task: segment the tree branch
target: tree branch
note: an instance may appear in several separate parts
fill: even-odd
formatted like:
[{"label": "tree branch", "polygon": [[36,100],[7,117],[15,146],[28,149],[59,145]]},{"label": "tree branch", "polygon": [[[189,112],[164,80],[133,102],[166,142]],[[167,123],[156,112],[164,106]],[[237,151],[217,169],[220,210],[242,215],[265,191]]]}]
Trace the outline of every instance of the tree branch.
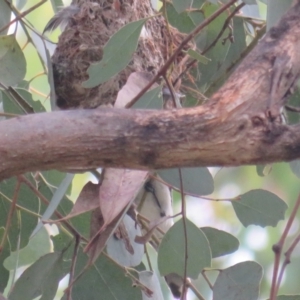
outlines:
[{"label": "tree branch", "polygon": [[23,116],[0,122],[0,180],[29,171],[52,169],[110,167],[145,169],[153,169],[188,166],[227,166],[247,164],[259,164],[300,158],[300,125],[290,126],[282,124],[279,111],[285,102],[300,73],[300,0],[297,0],[277,26],[272,28],[256,47],[244,60],[221,89],[205,105],[195,108],[164,111],[101,108],[93,110],[64,111]]}]

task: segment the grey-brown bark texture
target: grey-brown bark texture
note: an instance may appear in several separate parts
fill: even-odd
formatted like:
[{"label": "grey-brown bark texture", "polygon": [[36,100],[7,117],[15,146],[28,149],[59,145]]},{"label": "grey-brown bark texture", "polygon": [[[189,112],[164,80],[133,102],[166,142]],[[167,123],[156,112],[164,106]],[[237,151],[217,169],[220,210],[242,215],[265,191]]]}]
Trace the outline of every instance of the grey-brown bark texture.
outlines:
[{"label": "grey-brown bark texture", "polygon": [[278,25],[270,30],[251,53],[244,60],[224,85],[205,105],[194,108],[163,111],[100,108],[96,109],[65,111],[25,116],[0,122],[0,179],[29,171],[50,169],[54,168],[59,169],[67,168],[120,167],[142,169],[146,168],[153,169],[184,166],[225,166],[264,163],[300,158],[300,125],[290,126],[282,124],[279,110],[285,102],[300,73],[300,0],[297,0]]}]

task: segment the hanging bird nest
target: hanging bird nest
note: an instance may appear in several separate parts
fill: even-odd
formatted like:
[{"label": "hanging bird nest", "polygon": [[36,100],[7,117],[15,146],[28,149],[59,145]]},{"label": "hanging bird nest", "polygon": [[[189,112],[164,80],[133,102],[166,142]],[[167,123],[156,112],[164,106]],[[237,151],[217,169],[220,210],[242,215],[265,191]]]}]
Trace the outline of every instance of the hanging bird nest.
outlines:
[{"label": "hanging bird nest", "polygon": [[[80,108],[94,108],[104,104],[113,104],[119,91],[126,82],[129,75],[135,71],[145,71],[154,74],[163,66],[170,52],[181,43],[185,36],[176,29],[167,25],[165,19],[154,11],[149,0],[75,0],[70,7],[64,9],[50,22],[46,30],[57,26],[56,22],[65,21],[67,24],[59,39],[56,50],[52,58],[54,81],[57,104],[61,109]],[[103,53],[103,48],[111,36],[127,23],[151,16],[146,22],[139,40],[137,49],[129,65],[122,71],[106,82],[94,88],[84,88],[81,83],[88,79],[87,70],[90,64],[101,60]],[[176,74],[176,66],[182,59],[184,55],[180,55],[174,63],[172,74]],[[191,42],[185,49],[192,47]]]}]

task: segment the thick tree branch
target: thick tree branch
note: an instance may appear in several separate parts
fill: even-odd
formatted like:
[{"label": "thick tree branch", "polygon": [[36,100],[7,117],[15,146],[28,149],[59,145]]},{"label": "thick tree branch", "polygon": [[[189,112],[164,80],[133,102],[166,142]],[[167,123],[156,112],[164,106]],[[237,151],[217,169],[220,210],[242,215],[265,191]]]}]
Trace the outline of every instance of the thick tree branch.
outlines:
[{"label": "thick tree branch", "polygon": [[279,111],[300,73],[300,0],[296,0],[294,6],[282,19],[278,26],[273,28],[236,70],[227,82],[211,99],[206,105],[196,108],[167,111],[157,111],[114,109],[103,109],[56,112],[24,116],[0,122],[0,179],[30,171],[50,169],[108,167],[147,168],[153,169],[184,166],[221,166],[266,163],[300,158],[300,125],[290,126],[281,124]]}]

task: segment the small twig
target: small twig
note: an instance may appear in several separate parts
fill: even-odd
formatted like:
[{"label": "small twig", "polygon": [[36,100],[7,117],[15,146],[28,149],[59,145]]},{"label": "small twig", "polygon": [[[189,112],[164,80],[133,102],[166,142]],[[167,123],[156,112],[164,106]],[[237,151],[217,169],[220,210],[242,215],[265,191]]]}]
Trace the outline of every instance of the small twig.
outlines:
[{"label": "small twig", "polygon": [[150,257],[148,252],[147,245],[146,243],[144,246],[145,253],[146,255],[146,259],[148,263],[149,270],[152,271],[153,271],[153,267],[152,266]]},{"label": "small twig", "polygon": [[202,300],[206,300],[205,299],[198,290],[192,283],[193,282],[189,281],[187,282],[187,286],[191,289],[198,299]]},{"label": "small twig", "polygon": [[[37,8],[43,4],[47,2],[47,0],[42,0],[42,1],[32,6],[32,7],[25,11],[17,15],[15,19],[11,21],[0,29],[0,33],[8,28],[14,23],[20,20]],[[11,4],[6,1],[6,2],[11,9],[12,11],[13,9],[13,8]]]},{"label": "small twig", "polygon": [[130,107],[135,104],[138,100],[156,81],[159,77],[166,73],[167,70],[173,62],[177,56],[182,50],[185,45],[192,39],[204,28],[213,20],[233,4],[239,0],[232,0],[225,4],[215,12],[209,17],[207,18],[199,25],[189,34],[187,36],[181,43],[171,56],[169,58],[164,65],[147,85],[128,103],[127,102],[126,108]]},{"label": "small twig", "polygon": [[[24,175],[20,175],[20,180],[26,184],[46,205],[49,205],[49,200],[39,191],[36,188]],[[86,240],[68,221],[64,220],[62,222],[74,236],[81,236],[79,237],[83,240]],[[60,219],[64,218],[64,216],[56,210],[54,213]]]},{"label": "small twig", "polygon": [[201,273],[204,279],[207,283],[211,290],[213,290],[213,286],[206,275],[206,270],[204,269]]},{"label": "small twig", "polygon": [[300,107],[297,107],[289,105],[286,105],[284,106],[286,110],[293,112],[295,112],[300,113]]},{"label": "small twig", "polygon": [[6,117],[11,118],[20,116],[21,115],[9,113],[4,113],[0,112],[0,117]]},{"label": "small twig", "polygon": [[242,3],[235,7],[235,8],[226,19],[224,23],[222,28],[217,36],[208,47],[204,50],[203,49],[202,55],[203,55],[209,51],[212,47],[214,47],[224,32],[229,25],[231,21],[231,20],[236,14],[245,4],[246,3]]},{"label": "small twig", "polygon": [[293,251],[299,242],[300,240],[300,233],[295,239],[292,244],[288,249],[285,254],[285,259],[282,266],[278,277],[276,289],[276,296],[278,293],[278,289],[279,291],[280,284],[282,280],[285,269],[290,262],[291,262],[290,258]]},{"label": "small twig", "polygon": [[[202,55],[206,54],[211,48],[215,46],[219,39],[222,35],[228,26],[231,20],[234,16],[245,4],[246,3],[242,3],[238,5],[226,19],[222,28],[217,36],[208,47],[201,52]],[[176,79],[175,78],[174,85],[178,82],[178,81],[197,61],[198,60],[194,59],[192,61],[188,63],[185,69],[180,73]]]},{"label": "small twig", "polygon": [[[68,286],[72,283],[74,276],[75,272],[75,268],[78,255],[79,248],[80,242],[80,237],[76,235],[75,238],[74,252],[73,253],[71,266],[70,271],[69,282]],[[72,300],[72,286],[70,286],[69,290],[68,288],[66,293],[67,299],[68,300]]]},{"label": "small twig", "polygon": [[274,245],[272,247],[275,254],[274,263],[274,267],[273,272],[271,289],[270,294],[270,300],[276,300],[276,293],[279,289],[280,283],[278,276],[280,258],[283,246],[296,215],[300,206],[300,196],[299,194],[297,201],[289,218],[283,233],[278,243]]},{"label": "small twig", "polygon": [[183,190],[183,182],[181,169],[180,168],[178,169],[179,173],[180,185],[181,201],[182,199],[181,207],[181,211],[183,223],[184,233],[184,243],[185,241],[184,247],[185,245],[184,254],[184,260],[185,258],[184,265],[184,272],[183,287],[182,291],[181,300],[183,300],[186,298],[187,286],[187,270],[188,250],[188,240],[187,236],[186,217],[186,207],[185,196]]}]

